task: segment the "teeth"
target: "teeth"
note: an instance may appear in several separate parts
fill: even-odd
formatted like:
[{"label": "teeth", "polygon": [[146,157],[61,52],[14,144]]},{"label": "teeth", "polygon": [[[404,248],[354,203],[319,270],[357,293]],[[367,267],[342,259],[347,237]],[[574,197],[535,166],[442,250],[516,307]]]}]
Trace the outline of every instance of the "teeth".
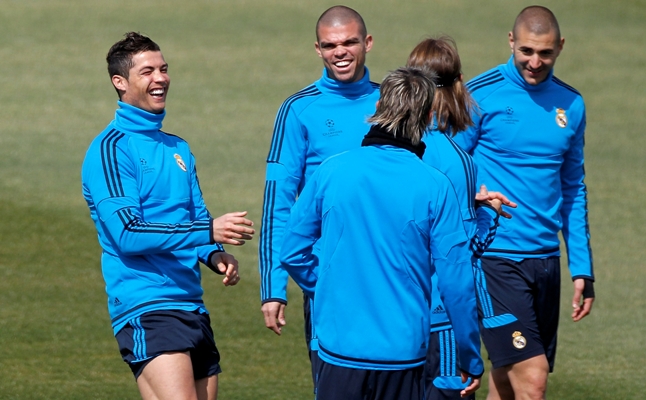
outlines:
[{"label": "teeth", "polygon": [[150,92],[152,96],[153,95],[163,95],[164,91],[163,89],[155,89]]},{"label": "teeth", "polygon": [[350,63],[349,61],[343,61],[335,63],[336,66],[339,67],[345,67],[351,64]]}]

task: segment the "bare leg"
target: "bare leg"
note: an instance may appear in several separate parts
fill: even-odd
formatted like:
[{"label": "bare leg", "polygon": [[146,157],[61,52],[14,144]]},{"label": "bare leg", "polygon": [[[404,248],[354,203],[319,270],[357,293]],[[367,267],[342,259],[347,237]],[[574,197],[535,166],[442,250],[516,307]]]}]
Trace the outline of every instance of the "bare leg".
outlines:
[{"label": "bare leg", "polygon": [[508,366],[492,370],[490,377],[490,390],[487,400],[544,400],[546,393],[549,368],[545,355],[539,355],[524,361]]},{"label": "bare leg", "polygon": [[489,391],[487,396],[487,400],[514,400],[514,392],[508,377],[509,366],[496,369],[492,369],[489,375]]},{"label": "bare leg", "polygon": [[146,366],[137,380],[138,387],[143,400],[198,400],[190,355],[188,352],[184,353],[173,352],[175,353],[165,353],[155,358]]},{"label": "bare leg", "polygon": [[198,400],[217,400],[218,388],[218,375],[214,375],[195,381]]}]

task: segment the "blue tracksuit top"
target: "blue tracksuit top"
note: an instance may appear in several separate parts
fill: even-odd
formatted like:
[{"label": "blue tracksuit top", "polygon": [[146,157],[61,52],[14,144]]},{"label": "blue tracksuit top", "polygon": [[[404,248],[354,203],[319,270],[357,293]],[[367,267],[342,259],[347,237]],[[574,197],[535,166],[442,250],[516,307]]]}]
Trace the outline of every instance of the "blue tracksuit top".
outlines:
[{"label": "blue tracksuit top", "polygon": [[474,114],[475,126],[455,137],[455,141],[472,155],[479,168],[479,183],[485,183],[489,189],[502,192],[518,204],[511,219],[502,219],[494,241],[486,251],[486,255],[515,259],[542,258],[559,254],[559,230],[561,230],[566,244],[571,277],[594,279],[587,206],[587,191],[584,182],[584,133],[586,124],[585,107],[582,97],[576,90],[550,74],[544,82],[534,86],[526,83],[516,68],[512,56],[508,62],[472,79],[467,85],[480,110]]},{"label": "blue tracksuit top", "polygon": [[[279,259],[298,285],[314,299],[312,319],[318,338],[320,358],[326,362],[345,367],[365,369],[400,370],[422,365],[425,359],[430,331],[431,276],[436,272],[444,303],[452,319],[458,345],[461,369],[477,376],[484,371],[481,359],[474,284],[469,243],[460,214],[460,207],[451,184],[445,175],[426,164],[410,151],[389,145],[371,145],[346,152],[326,160],[311,177],[293,208],[286,229]],[[319,250],[313,251],[315,242]]]},{"label": "blue tracksuit top", "polygon": [[[471,156],[458,146],[449,135],[445,134],[438,130],[435,123],[422,138],[426,146],[423,158],[424,162],[445,174],[449,179],[455,191],[464,225],[464,229],[471,240],[471,246],[474,258],[480,257],[486,248],[494,239],[499,215],[494,210],[488,207],[476,207],[475,197],[477,192],[476,184],[477,174],[477,168]],[[431,332],[448,329],[452,326],[437,288],[437,275],[432,276],[433,291],[431,307],[432,311],[431,324]]]},{"label": "blue tracksuit top", "polygon": [[114,120],[92,142],[87,152],[82,169],[83,193],[98,233],[98,239],[103,251],[101,260],[113,329],[115,334],[130,320],[148,311],[165,309],[206,311],[202,299],[201,275],[198,260],[212,267],[209,262],[210,253],[223,250],[221,245],[211,243],[212,220],[205,206],[197,178],[194,159],[185,140],[160,131],[165,113],[153,114],[120,101]]},{"label": "blue tracksuit top", "polygon": [[259,248],[259,262],[261,302],[278,301],[286,303],[288,274],[281,266],[278,258],[285,224],[289,216],[290,210],[303,187],[319,165],[328,157],[359,146],[370,127],[366,121],[375,111],[379,95],[379,85],[370,81],[369,71],[366,67],[363,79],[353,83],[343,83],[329,78],[325,69],[320,79],[285,100],[277,113],[271,145],[267,161],[263,211]]}]

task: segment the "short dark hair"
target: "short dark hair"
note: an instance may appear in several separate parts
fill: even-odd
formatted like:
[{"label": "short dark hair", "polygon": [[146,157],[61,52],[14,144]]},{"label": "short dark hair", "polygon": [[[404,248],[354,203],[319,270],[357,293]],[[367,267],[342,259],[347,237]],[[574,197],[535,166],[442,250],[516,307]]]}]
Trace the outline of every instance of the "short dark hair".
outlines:
[{"label": "short dark hair", "polygon": [[129,78],[129,71],[134,65],[133,56],[139,53],[147,51],[160,51],[160,47],[153,41],[149,38],[137,32],[129,32],[125,34],[125,38],[115,43],[109,50],[106,59],[108,66],[108,71],[111,78],[116,75],[122,76],[127,79]]},{"label": "short dark hair", "polygon": [[367,29],[364,21],[360,14],[353,9],[346,6],[338,5],[330,8],[323,12],[323,13],[319,18],[316,25],[316,30],[317,42],[319,39],[319,30],[320,26],[346,25],[354,21],[359,25],[360,33],[362,38],[365,39],[367,35]]},{"label": "short dark hair", "polygon": [[515,21],[512,30],[514,37],[516,37],[519,27],[523,27],[536,35],[549,34],[547,33],[555,32],[557,42],[560,41],[561,37],[560,27],[556,18],[552,11],[545,7],[541,6],[530,6],[525,8],[520,12]]}]

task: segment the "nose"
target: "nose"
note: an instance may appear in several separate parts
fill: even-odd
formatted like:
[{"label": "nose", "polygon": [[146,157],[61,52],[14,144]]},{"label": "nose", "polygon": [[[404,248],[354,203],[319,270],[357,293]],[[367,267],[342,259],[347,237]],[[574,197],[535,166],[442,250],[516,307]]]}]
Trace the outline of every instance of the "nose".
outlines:
[{"label": "nose", "polygon": [[344,57],[347,53],[347,49],[343,46],[336,46],[334,50],[334,56],[338,58],[340,58]]},{"label": "nose", "polygon": [[540,67],[542,63],[542,61],[540,57],[537,53],[535,53],[529,58],[529,62],[528,63],[530,68],[532,69],[536,69]]},{"label": "nose", "polygon": [[153,74],[153,78],[155,82],[165,82],[169,80],[168,74],[167,73],[160,70],[155,70]]}]

